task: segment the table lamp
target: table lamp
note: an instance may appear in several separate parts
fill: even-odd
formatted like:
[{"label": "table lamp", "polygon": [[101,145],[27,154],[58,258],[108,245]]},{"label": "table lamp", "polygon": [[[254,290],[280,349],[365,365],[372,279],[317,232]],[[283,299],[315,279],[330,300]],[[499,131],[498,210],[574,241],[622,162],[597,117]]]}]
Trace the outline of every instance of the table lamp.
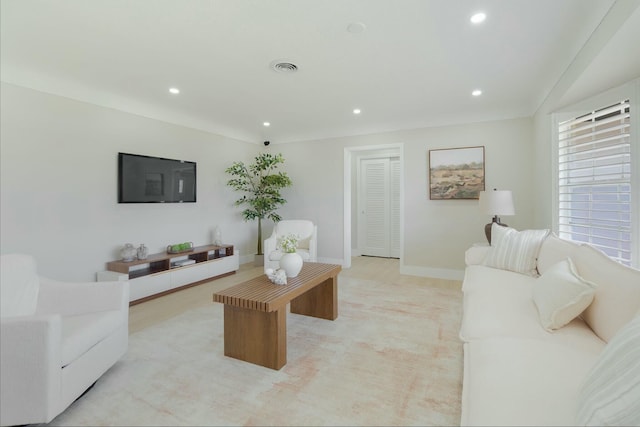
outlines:
[{"label": "table lamp", "polygon": [[500,190],[495,189],[492,191],[481,191],[479,194],[479,207],[482,212],[493,216],[492,222],[485,225],[485,235],[490,245],[491,241],[491,229],[493,222],[501,226],[508,226],[500,222],[499,215],[514,215],[515,213],[512,195],[512,192],[508,190]]}]

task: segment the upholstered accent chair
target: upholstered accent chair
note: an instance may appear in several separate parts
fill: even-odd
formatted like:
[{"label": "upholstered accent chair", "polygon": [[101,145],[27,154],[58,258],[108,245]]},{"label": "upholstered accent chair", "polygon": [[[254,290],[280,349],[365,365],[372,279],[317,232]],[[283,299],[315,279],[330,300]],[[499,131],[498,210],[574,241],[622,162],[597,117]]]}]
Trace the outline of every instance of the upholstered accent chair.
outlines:
[{"label": "upholstered accent chair", "polygon": [[50,280],[38,275],[34,258],[23,254],[0,255],[1,323],[1,367],[0,425],[19,425],[49,422],[64,410],[88,389],[112,366],[126,353],[128,342],[129,282],[117,282],[66,283]]},{"label": "upholstered accent chair", "polygon": [[312,221],[306,220],[284,220],[279,222],[275,225],[271,236],[264,241],[264,267],[265,271],[269,268],[275,269],[279,268],[279,261],[284,253],[278,247],[278,238],[291,234],[297,235],[299,239],[296,252],[301,255],[303,261],[317,262],[317,226]]}]

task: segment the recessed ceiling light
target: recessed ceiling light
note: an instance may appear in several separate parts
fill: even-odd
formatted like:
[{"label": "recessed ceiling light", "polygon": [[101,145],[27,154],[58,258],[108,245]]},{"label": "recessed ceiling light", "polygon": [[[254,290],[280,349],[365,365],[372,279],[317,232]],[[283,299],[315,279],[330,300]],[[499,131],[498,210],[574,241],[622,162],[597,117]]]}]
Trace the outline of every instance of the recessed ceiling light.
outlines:
[{"label": "recessed ceiling light", "polygon": [[169,92],[173,94],[179,94],[180,92],[181,91],[177,88],[173,87],[169,89]]},{"label": "recessed ceiling light", "polygon": [[270,126],[270,122],[263,122],[263,126],[268,127]]},{"label": "recessed ceiling light", "polygon": [[478,24],[482,22],[486,19],[486,14],[482,12],[479,12],[471,16],[470,21],[475,24]]},{"label": "recessed ceiling light", "polygon": [[353,110],[353,113],[357,115],[361,113],[361,110],[357,108]]},{"label": "recessed ceiling light", "polygon": [[476,96],[480,96],[482,93],[482,91],[478,89],[472,91],[472,95],[478,97]]}]

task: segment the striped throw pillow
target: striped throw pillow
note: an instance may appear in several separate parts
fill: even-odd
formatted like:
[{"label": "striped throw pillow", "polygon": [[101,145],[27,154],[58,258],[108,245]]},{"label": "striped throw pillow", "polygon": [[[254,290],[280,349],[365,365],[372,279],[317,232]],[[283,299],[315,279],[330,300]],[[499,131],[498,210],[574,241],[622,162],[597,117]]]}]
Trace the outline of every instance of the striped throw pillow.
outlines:
[{"label": "striped throw pillow", "polygon": [[491,230],[492,242],[492,246],[484,261],[484,265],[495,268],[504,269],[536,277],[539,275],[537,269],[537,257],[543,241],[549,233],[548,229],[527,230],[519,231],[509,227],[500,226],[494,223]]},{"label": "striped throw pillow", "polygon": [[581,388],[578,398],[578,409],[576,419],[576,425],[587,426],[604,426],[608,425],[623,426],[640,426],[640,314],[617,333],[605,347]]}]

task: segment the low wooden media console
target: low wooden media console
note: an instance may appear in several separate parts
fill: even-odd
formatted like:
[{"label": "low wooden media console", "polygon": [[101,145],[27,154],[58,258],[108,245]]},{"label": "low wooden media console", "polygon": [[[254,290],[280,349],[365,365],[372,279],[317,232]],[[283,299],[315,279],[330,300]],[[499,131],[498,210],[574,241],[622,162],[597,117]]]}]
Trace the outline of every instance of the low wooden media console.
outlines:
[{"label": "low wooden media console", "polygon": [[[239,267],[239,258],[232,245],[206,245],[195,247],[189,251],[178,253],[162,253],[150,254],[146,259],[129,261],[130,262],[120,260],[107,262],[106,271],[98,272],[98,281],[125,280],[130,280],[130,300],[132,305],[220,277],[235,273]],[[177,267],[176,262],[186,259],[193,260],[193,263]]]},{"label": "low wooden media console", "polygon": [[341,267],[337,265],[305,262],[301,271],[297,277],[287,279],[287,285],[275,285],[264,275],[213,294],[213,302],[224,303],[224,355],[277,370],[287,363],[286,308],[290,302],[290,312],[334,321],[338,315],[337,289],[338,277]]}]

